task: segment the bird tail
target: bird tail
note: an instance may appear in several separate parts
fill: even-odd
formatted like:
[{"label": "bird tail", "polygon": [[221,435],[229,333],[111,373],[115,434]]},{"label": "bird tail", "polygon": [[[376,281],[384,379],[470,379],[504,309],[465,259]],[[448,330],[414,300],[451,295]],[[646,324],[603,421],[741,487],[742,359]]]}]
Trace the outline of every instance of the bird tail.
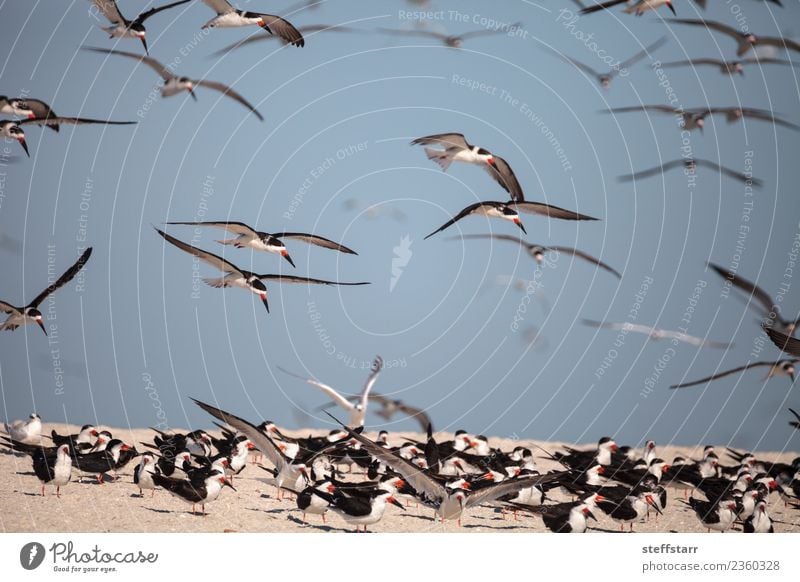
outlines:
[{"label": "bird tail", "polygon": [[448,155],[446,151],[441,150],[433,148],[424,148],[425,153],[430,160],[434,161],[441,167],[443,171],[447,171],[448,168],[452,161],[452,158]]}]

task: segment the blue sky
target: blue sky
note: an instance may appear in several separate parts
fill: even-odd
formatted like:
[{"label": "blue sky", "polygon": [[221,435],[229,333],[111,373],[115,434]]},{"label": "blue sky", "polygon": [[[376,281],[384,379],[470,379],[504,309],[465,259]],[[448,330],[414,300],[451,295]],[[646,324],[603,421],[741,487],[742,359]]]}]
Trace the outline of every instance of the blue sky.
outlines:
[{"label": "blue sky", "polygon": [[[736,58],[734,41],[699,29],[665,24],[666,11],[637,18],[614,11],[571,20],[572,2],[432,2],[423,8],[408,2],[324,2],[289,17],[296,25],[345,23],[364,32],[307,35],[305,48],[283,47],[272,39],[214,58],[212,53],[259,30],[235,29],[199,30],[213,13],[196,1],[148,20],[149,53],[181,74],[229,83],[262,111],[263,124],[234,102],[208,90],[161,99],[154,90],[161,80],[144,64],[78,50],[82,46],[114,47],[91,14],[88,0],[51,4],[40,2],[1,1],[3,27],[0,93],[41,98],[62,115],[139,121],[134,127],[26,128],[32,157],[26,160],[15,143],[4,144],[16,158],[0,170],[0,256],[4,269],[0,298],[22,304],[46,286],[49,256],[61,271],[75,260],[86,240],[95,247],[82,286],[71,285],[55,295],[51,338],[34,327],[0,335],[0,370],[4,416],[17,419],[35,409],[47,420],[127,426],[209,426],[209,420],[187,397],[210,400],[251,419],[269,418],[285,426],[329,426],[315,410],[326,398],[275,367],[316,377],[348,393],[358,392],[376,353],[390,363],[374,389],[427,409],[438,429],[589,443],[608,433],[621,442],[722,443],[744,448],[797,448],[785,407],[799,405],[787,378],[764,382],[758,370],[682,392],[667,387],[756,359],[778,359],[778,349],[763,343],[756,316],[704,267],[707,260],[731,266],[775,295],[783,283],[783,315],[795,316],[799,304],[789,256],[800,227],[795,188],[800,172],[791,162],[800,134],[759,121],[729,125],[719,115],[686,140],[670,115],[600,114],[607,107],[666,103],[672,94],[683,107],[740,106],[766,108],[800,123],[797,71],[782,66],[750,67],[744,77],[726,77],[712,69],[674,68],[659,75],[654,63],[697,57]],[[603,221],[576,223],[523,215],[529,242],[578,247],[623,271],[622,281],[562,254],[537,272],[530,257],[503,243],[450,240],[460,234],[518,234],[514,225],[472,217],[424,242],[422,238],[474,200],[505,200],[505,193],[479,168],[455,164],[445,173],[407,142],[418,136],[455,130],[508,160],[529,198],[577,210]],[[194,242],[252,271],[371,282],[368,287],[338,288],[269,285],[271,314],[248,292],[192,286],[217,272],[160,240],[150,225],[197,219],[244,221],[264,231],[309,231],[341,242],[360,253],[356,257],[291,244],[296,271],[278,256],[218,246],[219,232],[206,230]],[[695,3],[675,2],[678,15],[745,25],[761,35],[791,34],[800,8],[742,0],[699,9]],[[619,346],[616,332],[585,327],[582,318],[624,321],[634,309],[637,322],[735,343],[728,351],[654,342],[630,333]],[[616,177],[683,157],[683,150],[764,180],[764,187],[747,192],[741,183],[701,169],[692,187],[681,169],[637,183],[619,183]],[[542,46],[602,69],[609,60],[623,60],[665,34],[669,43],[616,79],[608,90]],[[523,23],[514,34],[471,39],[459,51],[422,38],[375,33],[377,27],[463,33],[493,24]],[[251,1],[238,6],[284,14],[289,2]],[[537,281],[537,294],[495,281],[508,277]],[[130,17],[150,4],[123,0],[120,8]],[[169,227],[169,232],[186,241],[196,236],[191,227]],[[396,417],[388,430],[413,429],[416,424]],[[119,49],[140,52],[138,41],[121,40]],[[368,415],[368,427],[385,426],[379,417]]]}]

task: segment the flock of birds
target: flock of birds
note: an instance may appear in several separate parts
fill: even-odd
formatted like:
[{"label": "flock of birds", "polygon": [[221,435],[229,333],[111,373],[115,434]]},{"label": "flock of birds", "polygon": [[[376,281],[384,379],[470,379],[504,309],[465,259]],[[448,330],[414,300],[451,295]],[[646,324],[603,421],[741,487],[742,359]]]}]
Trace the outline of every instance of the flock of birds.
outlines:
[{"label": "flock of birds", "polygon": [[[363,392],[353,399],[314,379],[299,377],[326,394],[350,415],[349,422],[325,437],[289,438],[269,421],[258,426],[199,400],[199,406],[224,424],[220,438],[199,429],[187,434],[157,434],[145,453],[88,424],[76,435],[49,434],[52,446],[41,443],[41,419],[34,413],[29,420],[6,424],[5,447],[32,456],[34,472],[43,484],[60,488],[70,481],[73,471],[101,476],[118,471],[138,457],[134,480],[140,490],[161,488],[203,509],[247,466],[253,448],[271,462],[269,480],[279,491],[294,494],[300,511],[324,515],[329,509],[360,529],[380,520],[387,505],[404,498],[433,509],[441,520],[459,519],[468,508],[487,504],[537,514],[553,532],[582,532],[599,512],[631,527],[651,511],[664,512],[667,487],[692,489],[688,502],[706,527],[726,532],[739,521],[746,531],[773,531],[766,503],[774,491],[796,507],[800,489],[800,458],[790,465],[768,462],[737,451],[728,451],[736,465],[725,467],[711,449],[698,461],[678,458],[668,463],[656,457],[652,441],[642,451],[618,449],[613,440],[602,438],[596,450],[546,454],[562,468],[540,474],[531,450],[521,446],[507,452],[490,448],[486,438],[459,431],[451,441],[437,442],[425,411],[371,392],[383,364],[378,357]],[[505,220],[527,235],[521,213],[571,221],[597,221],[591,216],[542,202],[528,200],[509,162],[483,147],[469,143],[463,133],[449,132],[420,137],[411,141],[446,172],[454,162],[480,166],[509,195],[507,200],[486,200],[467,205],[424,238],[430,238],[471,215]],[[161,96],[166,97],[203,88],[220,92],[263,121],[263,115],[243,96],[222,82],[179,76],[149,54],[144,23],[157,14],[190,2],[182,0],[152,8],[129,20],[121,12],[115,0],[91,0],[97,11],[111,23],[104,30],[114,39],[139,39],[146,54],[96,47],[82,47],[86,52],[144,63],[162,78]],[[708,267],[756,302],[766,335],[793,358],[753,362],[697,380],[673,385],[683,389],[754,368],[765,368],[769,377],[784,375],[794,381],[795,367],[800,357],[800,341],[794,336],[799,320],[783,319],[770,295],[747,279],[711,263]],[[369,282],[342,282],[295,275],[255,273],[155,228],[165,241],[222,272],[222,276],[203,280],[215,288],[239,287],[257,295],[269,312],[266,283],[362,286]],[[167,225],[219,228],[232,237],[217,242],[237,248],[278,254],[295,267],[285,243],[301,242],[352,256],[358,253],[340,243],[314,233],[261,231],[241,221],[175,221]],[[0,120],[0,136],[16,140],[29,156],[24,127],[46,126],[57,132],[61,125],[125,125],[137,122],[58,116],[46,102],[37,99],[0,97],[0,113],[22,119]],[[305,46],[304,32],[354,30],[339,26],[296,27],[283,17],[237,9],[225,0],[202,0],[216,14],[203,28],[257,26],[295,48]],[[608,109],[608,113],[649,112],[679,116],[683,130],[703,130],[708,115],[723,115],[730,123],[748,117],[798,131],[799,126],[765,110],[743,107],[677,108],[656,104]],[[416,420],[428,436],[425,442],[408,441],[390,446],[386,431],[373,441],[362,434],[368,402],[376,402],[384,419],[401,412]],[[0,309],[8,315],[0,331],[35,323],[47,334],[39,307],[48,296],[71,281],[84,267],[92,254],[91,246],[56,280],[24,307],[0,301]],[[623,274],[586,251],[566,246],[530,243],[522,238],[505,234],[478,234],[459,237],[465,240],[499,240],[522,248],[539,264],[549,252],[564,253],[621,278]],[[785,38],[764,37],[706,20],[673,19],[666,22],[699,27],[734,38],[739,58],[759,45],[800,52],[798,43]],[[671,339],[699,347],[727,348],[732,345],[646,325],[585,320],[592,327],[643,333],[651,339]],[[758,187],[758,180],[704,159],[680,159],[619,178],[623,181],[639,180],[680,167],[693,173],[702,166]],[[732,61],[699,58],[664,64],[668,67],[713,66],[728,75],[743,74],[746,66],[768,64],[796,67],[791,60],[757,57]],[[500,30],[480,30],[453,36],[427,30],[380,30],[387,34],[432,37],[455,49],[472,37],[507,33],[515,24]],[[639,0],[624,9],[636,15],[665,6],[675,12],[671,0]],[[556,53],[607,87],[618,71],[602,72]],[[630,58],[623,66],[630,67],[666,43],[663,37]],[[584,14],[605,10],[628,1],[615,0],[583,8]],[[568,492],[574,500],[550,504],[548,494],[557,490]],[[258,34],[223,49],[229,51],[269,37]],[[343,480],[340,466],[351,466],[350,478]],[[353,480],[357,468],[367,475],[367,480]],[[702,491],[705,501],[693,495]]]},{"label": "flock of birds", "polygon": [[770,516],[770,495],[780,496],[786,506],[800,510],[800,456],[788,464],[759,459],[753,454],[727,449],[733,465],[723,465],[712,447],[706,447],[699,461],[676,456],[670,463],[658,457],[655,442],[647,441],[643,450],[618,446],[613,439],[604,436],[592,451],[570,448],[552,453],[540,447],[545,458],[561,467],[541,473],[532,449],[521,445],[505,451],[490,446],[487,437],[458,430],[451,440],[437,441],[429,423],[425,442],[402,437],[392,445],[388,431],[381,431],[375,441],[362,433],[369,392],[381,369],[378,357],[366,384],[362,399],[355,404],[344,398],[334,398],[359,425],[343,425],[324,436],[291,438],[269,420],[257,425],[198,399],[193,402],[221,422],[219,437],[200,429],[185,433],[156,431],[152,443],[144,443],[142,452],[92,425],[84,425],[77,434],[61,435],[54,430],[47,437],[53,446],[45,446],[41,440],[42,423],[38,415],[4,426],[8,434],[0,444],[17,453],[30,456],[44,496],[47,484],[56,488],[57,497],[74,473],[96,476],[98,483],[121,480],[116,474],[137,458],[132,480],[140,499],[161,489],[206,514],[205,505],[217,499],[225,486],[235,490],[234,482],[249,465],[258,470],[258,480],[275,488],[277,500],[291,496],[306,525],[308,515],[336,514],[358,531],[381,521],[390,503],[405,512],[411,503],[433,511],[433,522],[457,521],[474,507],[487,506],[505,514],[539,516],[548,530],[557,533],[584,533],[591,519],[604,518],[632,531],[635,523],[667,512],[668,490],[683,491],[684,498],[672,501],[689,507],[704,528],[721,532],[732,531],[738,524],[745,533],[773,533],[775,523],[793,525]]}]

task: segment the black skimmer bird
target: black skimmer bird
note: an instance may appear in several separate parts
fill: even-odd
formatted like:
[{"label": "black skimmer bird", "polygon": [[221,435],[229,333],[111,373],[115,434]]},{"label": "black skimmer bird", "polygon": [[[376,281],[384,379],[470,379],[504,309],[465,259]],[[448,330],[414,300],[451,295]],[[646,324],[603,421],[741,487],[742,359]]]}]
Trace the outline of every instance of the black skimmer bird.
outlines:
[{"label": "black skimmer bird", "polygon": [[578,470],[585,470],[596,465],[606,466],[611,464],[619,448],[616,442],[611,437],[602,437],[598,442],[596,449],[588,451],[579,450],[569,447],[564,447],[568,453],[555,452],[552,456],[553,459],[567,467]]},{"label": "black skimmer bird", "polygon": [[92,251],[92,247],[88,247],[73,265],[56,280],[24,307],[17,307],[0,300],[0,311],[10,315],[0,326],[0,330],[8,330],[13,331],[23,325],[36,323],[47,336],[47,332],[43,320],[42,314],[38,307],[48,296],[71,281],[80,271],[88,260]]},{"label": "black skimmer bird", "polygon": [[10,423],[4,423],[4,429],[6,433],[12,440],[25,443],[37,444],[40,440],[42,424],[40,416],[36,413],[31,413],[27,419],[23,420],[16,420]]},{"label": "black skimmer bird", "polygon": [[641,486],[636,486],[621,497],[612,499],[608,497],[610,489],[601,490],[601,500],[597,502],[598,507],[607,515],[620,524],[620,531],[624,530],[624,524],[628,523],[631,531],[633,531],[634,522],[640,521],[647,516],[648,507],[653,507],[658,515],[662,513],[654,499],[654,492],[649,487]]},{"label": "black skimmer bird", "polygon": [[601,112],[607,113],[648,112],[662,113],[680,117],[682,122],[681,128],[688,131],[696,129],[703,131],[705,124],[705,118],[711,113],[706,109],[702,108],[690,109],[679,109],[666,105],[639,105],[606,109]]},{"label": "black skimmer bird", "polygon": [[451,48],[461,48],[464,42],[475,38],[491,36],[513,34],[515,30],[521,27],[521,22],[503,26],[496,29],[492,28],[479,29],[459,34],[449,34],[441,31],[425,29],[401,29],[377,28],[377,32],[398,36],[409,36],[429,38],[440,42],[445,46]]},{"label": "black skimmer bird", "polygon": [[264,118],[262,114],[248,101],[241,95],[230,87],[220,82],[204,79],[193,79],[188,77],[175,75],[161,63],[152,57],[147,57],[134,53],[124,51],[90,47],[84,47],[84,50],[110,55],[116,55],[131,58],[144,63],[153,69],[165,81],[160,90],[162,97],[171,97],[186,90],[196,102],[195,88],[202,87],[217,91],[223,95],[232,99],[242,105],[255,115],[262,122]]},{"label": "black skimmer bird", "polygon": [[46,452],[46,449],[40,447],[32,454],[33,462],[33,469],[37,477],[42,483],[42,496],[45,496],[45,485],[51,485],[56,487],[56,496],[60,498],[60,487],[67,484],[71,480],[72,466],[72,459],[69,445],[64,444],[57,447],[56,453]]},{"label": "black skimmer bird", "polygon": [[582,319],[583,323],[591,327],[643,334],[647,336],[649,340],[656,341],[667,339],[686,343],[698,347],[709,347],[723,349],[730,348],[733,344],[729,342],[718,342],[690,335],[682,332],[667,330],[641,324],[636,324],[629,322],[600,322],[588,319]]},{"label": "black skimmer bird", "polygon": [[387,504],[390,503],[404,510],[402,504],[394,498],[394,493],[379,488],[362,492],[357,496],[351,496],[338,492],[331,495],[318,490],[316,494],[329,502],[329,509],[338,514],[348,523],[356,526],[356,532],[362,525],[366,534],[368,525],[372,525],[381,520],[385,511]]},{"label": "black skimmer bird", "polygon": [[411,141],[411,145],[433,146],[440,146],[444,149],[429,147],[424,148],[427,157],[437,163],[446,172],[452,162],[463,162],[477,165],[481,167],[510,194],[510,198],[515,201],[524,201],[523,191],[510,165],[502,158],[493,154],[484,148],[468,143],[464,135],[459,133],[442,133],[417,138]]},{"label": "black skimmer bird", "polygon": [[154,495],[156,486],[152,476],[158,473],[155,457],[151,452],[143,452],[141,456],[139,464],[135,467],[133,475],[133,482],[139,489],[139,495],[143,498],[143,489],[151,490],[151,497]]},{"label": "black skimmer bird", "polygon": [[285,455],[271,438],[256,426],[246,420],[231,414],[223,410],[195,399],[191,399],[201,408],[219,420],[246,435],[253,445],[257,449],[274,464],[275,470],[271,471],[265,467],[261,467],[274,474],[274,479],[270,480],[270,484],[274,485],[278,490],[277,497],[279,501],[282,497],[281,488],[287,484],[292,490],[297,491],[304,489],[308,480],[308,472],[304,462],[296,463]]},{"label": "black skimmer bird", "polygon": [[596,503],[603,500],[602,495],[591,494],[585,498],[590,501],[591,505],[585,501],[569,502],[542,506],[535,509],[535,513],[541,516],[546,527],[553,533],[584,533],[588,526],[587,522],[588,518],[597,520],[591,509],[596,508]]},{"label": "black skimmer bird", "polygon": [[94,425],[88,424],[82,426],[78,433],[70,435],[60,435],[53,429],[49,438],[50,438],[56,446],[63,444],[69,444],[74,449],[78,451],[91,449],[94,445],[96,440],[99,436],[99,432]]},{"label": "black skimmer bird", "polygon": [[762,327],[772,342],[782,351],[794,356],[800,357],[800,339],[795,338],[770,327],[763,325]]},{"label": "black skimmer bird", "polygon": [[209,474],[198,474],[193,480],[187,479],[176,480],[168,478],[156,473],[152,477],[154,484],[168,491],[172,495],[179,498],[192,505],[192,513],[195,514],[195,506],[201,503],[201,513],[205,516],[205,504],[217,499],[223,487],[227,486],[236,491],[222,472],[214,470]]},{"label": "black skimmer bird", "polygon": [[95,475],[98,483],[103,483],[104,479],[104,474],[110,471],[115,472],[123,467],[134,458],[139,455],[136,449],[118,439],[111,439],[102,450],[97,450],[82,454],[73,451],[72,456],[73,466],[82,473]]},{"label": "black skimmer bird", "polygon": [[[633,14],[637,16],[641,16],[647,12],[656,10],[665,5],[673,14],[677,14],[671,0],[639,0],[628,6],[622,12],[624,13]],[[621,4],[625,4],[630,2],[630,0],[607,0],[604,2],[580,9],[580,14],[589,14],[608,9]]]},{"label": "black skimmer bird", "polygon": [[631,174],[622,175],[618,177],[618,181],[622,182],[635,181],[651,177],[657,175],[661,175],[672,169],[680,167],[684,168],[684,173],[688,175],[695,174],[698,166],[710,168],[726,176],[743,183],[759,187],[763,185],[762,181],[758,179],[725,167],[705,159],[696,158],[694,159],[683,159],[670,161],[654,167]]},{"label": "black skimmer bird", "polygon": [[513,479],[507,479],[474,492],[462,487],[451,488],[428,472],[402,457],[398,454],[363,436],[360,430],[351,430],[337,420],[348,431],[350,438],[355,439],[371,456],[388,466],[402,477],[419,495],[422,503],[434,509],[437,515],[443,520],[456,519],[460,522],[461,515],[466,509],[490,502],[532,486],[543,485],[561,478],[563,474],[555,473],[544,475],[527,476]]},{"label": "black skimmer bird", "polygon": [[458,214],[434,231],[423,238],[427,239],[451,226],[461,219],[468,216],[473,215],[499,218],[510,221],[517,225],[523,232],[527,233],[516,210],[510,207],[507,203],[494,201],[485,201],[472,204],[461,210]]},{"label": "black skimmer bird", "polygon": [[767,504],[765,500],[761,499],[757,503],[753,512],[744,522],[743,531],[746,533],[774,533],[773,522],[767,511]]},{"label": "black skimmer bird", "polygon": [[[424,147],[425,152],[428,158],[434,161],[445,171],[453,161],[475,164],[481,167],[505,190],[509,193],[510,200],[506,203],[491,201],[477,203],[469,206],[463,210],[454,218],[453,222],[470,214],[478,214],[503,218],[513,221],[524,231],[516,212],[543,215],[553,218],[572,220],[596,220],[598,219],[544,203],[526,201],[522,188],[509,164],[502,158],[481,147],[469,144],[462,133],[446,133],[426,136],[412,140],[411,145],[433,145],[440,146],[444,149]],[[443,227],[449,226],[452,222]]]},{"label": "black skimmer bird", "polygon": [[7,120],[0,120],[0,137],[4,137],[17,140],[29,157],[29,153],[24,132],[20,126],[30,124],[51,126],[70,125],[100,124],[105,125],[129,125],[139,123],[135,121],[115,121],[59,116],[61,117],[32,118],[15,121]]},{"label": "black skimmer bird", "polygon": [[[800,318],[793,320],[787,320],[780,315],[780,308],[770,295],[761,287],[733,272],[709,261],[708,266],[731,285],[749,297],[747,305],[757,311],[769,327],[791,336],[800,322]],[[753,298],[755,303],[749,300]]]},{"label": "black skimmer bird", "polygon": [[377,355],[373,362],[371,372],[366,381],[358,401],[352,402],[331,387],[313,378],[304,378],[298,375],[293,374],[284,369],[279,367],[280,370],[296,378],[302,379],[308,384],[317,388],[327,395],[335,403],[350,414],[350,419],[349,426],[354,427],[363,426],[364,424],[370,392],[375,384],[383,367],[383,359]]},{"label": "black skimmer bird", "polygon": [[698,518],[701,522],[709,531],[712,529],[723,532],[730,530],[733,525],[736,518],[736,513],[737,507],[735,501],[730,498],[724,499],[714,502],[700,500],[690,496],[688,503],[695,512]]},{"label": "black skimmer bird", "polygon": [[298,47],[304,46],[304,39],[301,33],[288,21],[278,16],[236,9],[226,0],[203,0],[217,15],[205,24],[202,28],[218,28],[239,27],[253,25],[258,26],[270,33],[278,36],[288,44]]},{"label": "black skimmer bird", "polygon": [[[334,25],[319,24],[313,25],[296,26],[296,30],[305,37],[306,35],[313,36],[320,33],[331,32],[343,32],[347,33],[356,32],[361,32],[358,29],[341,25]],[[213,53],[211,57],[219,57],[247,45],[271,40],[277,38],[284,44],[290,44],[284,39],[279,37],[269,36],[259,34],[253,35],[242,40],[231,44]]]},{"label": "black skimmer bird", "polygon": [[[9,98],[5,96],[0,96],[0,113],[7,114],[30,119],[45,119],[51,117],[58,117],[48,104],[41,100],[29,98]],[[47,126],[58,133],[59,127],[57,124]]]},{"label": "black skimmer bird", "polygon": [[791,39],[787,39],[782,37],[768,37],[760,36],[750,32],[749,27],[742,29],[737,28],[715,21],[695,19],[673,19],[668,22],[693,26],[699,26],[709,30],[717,31],[734,39],[737,44],[737,56],[741,57],[748,52],[755,46],[768,46],[776,48],[800,52],[800,43]]},{"label": "black skimmer bird", "polygon": [[752,369],[767,367],[768,369],[767,374],[764,380],[778,376],[788,376],[793,384],[795,377],[795,366],[799,360],[796,358],[783,360],[773,361],[761,361],[753,362],[728,370],[694,381],[685,383],[681,383],[670,386],[671,389],[684,388],[706,383],[716,379]]},{"label": "black skimmer bird", "polygon": [[206,457],[210,455],[212,442],[211,438],[203,429],[195,430],[185,434],[177,433],[168,433],[152,427],[150,428],[161,435],[154,438],[154,442],[160,452],[164,453],[168,451],[172,452],[186,450],[192,455]]},{"label": "black skimmer bird", "polygon": [[259,296],[268,312],[267,290],[264,281],[275,281],[281,283],[306,284],[339,285],[357,286],[370,284],[366,282],[339,282],[288,275],[274,274],[257,274],[241,269],[230,262],[212,253],[197,248],[181,241],[154,227],[157,233],[173,245],[226,273],[222,278],[207,278],[203,281],[211,287],[219,288],[236,287],[246,289]]},{"label": "black skimmer bird", "polygon": [[318,493],[332,494],[336,491],[336,487],[329,479],[322,479],[307,487],[301,491],[296,493],[296,503],[303,515],[302,519],[306,522],[306,514],[320,515],[324,524],[326,520],[325,515],[329,508],[330,500],[322,498]]},{"label": "black skimmer bird", "polygon": [[474,235],[464,235],[454,238],[467,239],[489,239],[507,241],[514,243],[524,248],[533,259],[540,265],[544,262],[546,253],[551,252],[558,254],[563,253],[567,255],[585,260],[621,278],[621,274],[610,266],[589,254],[574,248],[565,246],[547,246],[539,244],[528,243],[520,238],[508,235],[496,234],[476,234]]},{"label": "black skimmer bird", "polygon": [[722,74],[731,75],[738,74],[744,76],[745,67],[751,65],[759,65],[772,64],[796,67],[800,64],[789,60],[769,57],[757,57],[738,60],[727,61],[718,59],[708,58],[703,58],[693,59],[663,63],[662,67],[668,68],[681,67],[695,67],[710,66],[718,69]]},{"label": "black skimmer bird", "polygon": [[615,64],[608,72],[600,72],[588,65],[576,59],[571,58],[545,46],[548,51],[579,69],[589,76],[595,78],[599,83],[602,88],[607,89],[610,85],[613,78],[629,68],[662,46],[668,41],[667,37],[663,37],[646,47],[627,60],[623,62]]},{"label": "black skimmer bird", "polygon": [[140,14],[132,20],[128,20],[122,15],[117,5],[116,0],[92,0],[95,7],[112,25],[102,29],[109,34],[111,38],[137,38],[141,41],[146,52],[149,50],[145,39],[146,33],[144,22],[149,18],[160,12],[188,2],[190,0],[180,0],[164,5],[152,8]]},{"label": "black skimmer bird", "polygon": [[232,234],[239,235],[234,238],[216,241],[224,245],[232,245],[239,249],[248,248],[258,251],[280,254],[294,267],[296,267],[288,252],[282,239],[295,240],[347,254],[357,255],[357,253],[345,246],[323,237],[313,234],[294,232],[269,233],[256,230],[241,222],[217,221],[209,222],[168,222],[169,225],[188,225],[220,228]]}]

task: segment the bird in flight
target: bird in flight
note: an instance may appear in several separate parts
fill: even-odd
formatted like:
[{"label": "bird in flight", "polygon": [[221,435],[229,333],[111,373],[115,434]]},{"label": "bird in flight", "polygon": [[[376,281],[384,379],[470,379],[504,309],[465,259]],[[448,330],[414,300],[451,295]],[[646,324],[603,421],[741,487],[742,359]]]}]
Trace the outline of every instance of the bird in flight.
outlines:
[{"label": "bird in flight", "polygon": [[146,30],[143,23],[149,18],[160,12],[188,2],[190,0],[181,0],[150,9],[140,14],[134,20],[127,20],[121,13],[117,5],[116,0],[91,0],[96,8],[112,25],[102,29],[110,34],[110,38],[138,38],[141,42],[147,54],[148,48],[146,41]]},{"label": "bird in flight", "polygon": [[787,320],[780,315],[780,310],[776,303],[763,288],[733,272],[713,263],[709,262],[708,266],[721,277],[729,281],[732,286],[754,299],[755,303],[748,301],[748,306],[757,311],[763,319],[767,321],[767,326],[791,337],[800,323],[800,318],[793,320]]},{"label": "bird in flight", "polygon": [[799,360],[796,358],[776,361],[761,361],[753,362],[691,382],[677,384],[670,386],[671,389],[684,388],[706,383],[711,381],[737,373],[757,368],[768,368],[767,374],[764,380],[778,376],[788,376],[793,384],[795,377],[795,366]]},{"label": "bird in flight", "polygon": [[268,313],[269,307],[267,297],[267,291],[264,281],[275,281],[280,283],[338,285],[365,285],[369,282],[347,283],[288,275],[274,274],[256,274],[238,267],[232,263],[212,253],[197,248],[177,239],[154,227],[157,233],[170,243],[175,246],[225,273],[224,277],[203,279],[205,283],[215,288],[239,287],[250,291],[260,297]]},{"label": "bird in flight", "polygon": [[90,257],[92,252],[92,247],[88,247],[71,267],[60,276],[54,283],[49,286],[24,307],[17,307],[4,301],[0,301],[0,310],[10,316],[0,325],[0,330],[14,331],[20,326],[34,323],[38,325],[47,336],[47,332],[43,322],[43,316],[38,307],[47,297],[68,283],[79,273]]},{"label": "bird in flight", "polygon": [[686,174],[694,174],[699,166],[710,168],[728,177],[744,183],[749,183],[754,186],[759,187],[763,185],[762,181],[746,174],[742,172],[738,172],[720,165],[712,161],[699,158],[692,159],[683,159],[673,160],[654,167],[631,174],[622,175],[618,177],[618,181],[623,182],[634,181],[662,174],[672,169],[679,167],[683,167]]},{"label": "bird in flight", "polygon": [[439,41],[445,46],[451,48],[461,48],[464,42],[471,39],[476,38],[510,33],[521,27],[521,23],[519,22],[513,24],[500,27],[496,29],[480,29],[466,32],[461,34],[453,35],[438,31],[423,29],[405,29],[377,28],[377,32],[398,36],[410,36],[430,38]]},{"label": "bird in flight", "polygon": [[161,63],[152,57],[143,56],[130,52],[92,47],[84,47],[84,50],[110,55],[116,55],[134,59],[144,63],[153,69],[165,81],[160,90],[162,97],[167,97],[175,95],[186,90],[196,102],[197,98],[194,89],[198,87],[202,87],[217,91],[241,104],[254,114],[259,120],[263,121],[263,116],[253,105],[237,92],[230,87],[222,83],[204,79],[194,79],[173,74]]},{"label": "bird in flight", "polygon": [[211,28],[219,28],[240,27],[252,25],[256,25],[270,33],[278,36],[288,44],[298,47],[304,46],[304,38],[297,28],[288,21],[278,16],[267,14],[236,9],[226,0],[203,0],[210,8],[216,12],[216,16],[202,26],[202,29]]},{"label": "bird in flight", "polygon": [[134,121],[114,121],[58,116],[59,117],[32,118],[14,121],[10,120],[0,120],[0,137],[5,137],[17,140],[27,155],[30,156],[24,131],[20,126],[30,124],[51,126],[68,125],[98,124],[107,125],[127,125],[138,123]]},{"label": "bird in flight", "polygon": [[693,19],[680,19],[676,18],[668,21],[686,25],[702,27],[708,30],[716,31],[731,37],[737,44],[737,56],[741,57],[756,46],[769,46],[777,48],[800,52],[800,43],[793,40],[780,37],[769,37],[756,35],[748,30],[750,29],[741,30],[719,22],[709,20]]},{"label": "bird in flight", "polygon": [[710,347],[723,349],[731,347],[733,344],[729,342],[719,342],[708,340],[677,331],[666,330],[649,326],[627,322],[600,322],[587,319],[583,319],[584,324],[592,327],[644,334],[651,340],[656,341],[664,339],[670,339],[690,344],[699,347]]},{"label": "bird in flight", "polygon": [[667,37],[663,37],[646,47],[627,60],[615,65],[608,72],[599,72],[592,67],[576,59],[564,55],[546,46],[545,47],[548,51],[586,73],[589,77],[594,77],[605,90],[609,87],[613,78],[629,68],[660,47],[668,41]]},{"label": "bird in flight", "polygon": [[323,237],[312,234],[295,232],[268,233],[256,230],[241,222],[219,221],[207,221],[203,222],[169,222],[170,225],[189,225],[220,228],[238,236],[234,238],[216,241],[224,245],[232,245],[238,248],[250,248],[254,250],[280,254],[294,267],[296,267],[288,252],[282,239],[295,240],[347,254],[357,255],[356,252],[340,244]]},{"label": "bird in flight", "polygon": [[733,75],[737,74],[744,76],[745,67],[749,65],[762,65],[771,64],[797,67],[800,63],[795,63],[789,60],[769,57],[757,57],[744,59],[728,61],[710,58],[705,58],[693,59],[663,63],[662,67],[668,68],[693,66],[694,67],[709,66],[717,68],[722,74]]},{"label": "bird in flight", "polygon": [[585,260],[615,275],[616,277],[621,278],[620,273],[605,263],[589,254],[574,248],[565,246],[548,246],[537,244],[528,243],[521,239],[513,236],[500,234],[477,234],[473,235],[463,235],[457,238],[464,240],[469,239],[489,239],[512,242],[524,248],[533,259],[541,266],[547,252],[562,253]]}]

